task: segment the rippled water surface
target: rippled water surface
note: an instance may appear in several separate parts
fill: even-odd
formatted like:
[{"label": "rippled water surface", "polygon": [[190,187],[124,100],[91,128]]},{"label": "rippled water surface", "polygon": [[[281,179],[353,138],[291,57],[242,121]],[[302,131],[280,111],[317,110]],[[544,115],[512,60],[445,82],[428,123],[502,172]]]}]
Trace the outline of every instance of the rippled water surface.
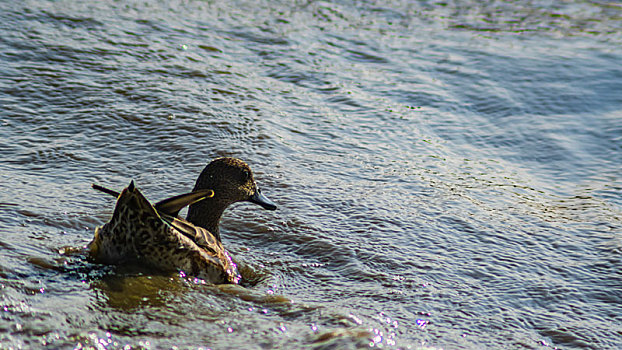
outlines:
[{"label": "rippled water surface", "polygon": [[[394,349],[621,349],[622,341],[622,7],[615,1],[264,1],[23,1],[0,1],[0,348],[84,348],[341,349],[374,347]],[[263,190],[280,208],[271,213],[243,203],[227,210],[221,226],[224,243],[242,266],[242,286],[217,286],[128,266],[114,268],[88,263],[83,248],[91,239],[95,227],[109,220],[115,201],[89,188],[94,181],[121,190],[132,178],[152,201],[190,190],[203,165],[217,156],[236,156],[250,163]]]}]

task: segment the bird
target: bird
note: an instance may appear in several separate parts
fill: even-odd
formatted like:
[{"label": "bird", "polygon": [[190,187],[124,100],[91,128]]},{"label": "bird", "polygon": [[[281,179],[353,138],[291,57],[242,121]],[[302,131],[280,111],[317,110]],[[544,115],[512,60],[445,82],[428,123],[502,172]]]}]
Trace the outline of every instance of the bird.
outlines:
[{"label": "bird", "polygon": [[[186,276],[193,276],[214,284],[239,284],[241,279],[236,264],[222,244],[219,228],[219,222],[226,208],[235,202],[252,202],[268,210],[274,210],[278,207],[264,195],[256,184],[250,166],[240,159],[223,156],[208,163],[199,176],[192,191],[151,204],[132,181],[120,193],[93,183],[93,188],[116,197],[117,201],[112,217],[106,224],[95,229],[93,240],[87,246],[89,260],[98,263],[119,265],[129,263],[134,263],[151,267],[161,271],[176,271]],[[189,205],[186,220],[178,217],[179,211]]]}]

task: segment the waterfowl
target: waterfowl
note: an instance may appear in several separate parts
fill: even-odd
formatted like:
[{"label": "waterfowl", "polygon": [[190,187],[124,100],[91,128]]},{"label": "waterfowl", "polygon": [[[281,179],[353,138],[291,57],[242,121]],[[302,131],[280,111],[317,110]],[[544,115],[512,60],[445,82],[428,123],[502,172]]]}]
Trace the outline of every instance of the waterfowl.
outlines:
[{"label": "waterfowl", "polygon": [[[276,205],[263,196],[254,179],[250,167],[243,161],[233,158],[218,158],[209,163],[200,174],[192,192],[172,197],[152,205],[138,189],[133,182],[119,193],[94,184],[94,188],[117,197],[116,207],[109,222],[95,230],[94,239],[88,245],[89,256],[95,262],[111,264],[120,264],[128,262],[143,264],[164,271],[182,271],[187,275],[194,276],[212,283],[237,283],[241,280],[236,265],[222,244],[218,225],[221,217],[226,208],[233,203],[246,201],[258,204],[268,210],[276,210]],[[186,220],[178,217],[178,212],[186,206],[190,206]]]}]

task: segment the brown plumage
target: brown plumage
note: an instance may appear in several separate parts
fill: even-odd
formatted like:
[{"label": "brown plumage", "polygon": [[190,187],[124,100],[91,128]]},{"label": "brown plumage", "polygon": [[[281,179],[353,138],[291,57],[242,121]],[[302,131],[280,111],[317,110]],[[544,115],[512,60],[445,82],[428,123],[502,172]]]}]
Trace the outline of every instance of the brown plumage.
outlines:
[{"label": "brown plumage", "polygon": [[[207,165],[198,178],[193,192],[173,197],[152,205],[132,183],[120,193],[95,185],[94,188],[117,197],[117,203],[111,220],[103,226],[95,230],[95,237],[88,247],[90,256],[96,262],[115,264],[130,262],[143,264],[164,271],[182,271],[186,274],[197,277],[213,283],[239,283],[240,277],[236,266],[221,243],[218,227],[218,223],[225,209],[232,203],[243,201],[253,202],[269,210],[273,210],[277,207],[261,194],[246,163],[235,158],[219,158]],[[178,211],[190,204],[187,220],[177,218]]]}]

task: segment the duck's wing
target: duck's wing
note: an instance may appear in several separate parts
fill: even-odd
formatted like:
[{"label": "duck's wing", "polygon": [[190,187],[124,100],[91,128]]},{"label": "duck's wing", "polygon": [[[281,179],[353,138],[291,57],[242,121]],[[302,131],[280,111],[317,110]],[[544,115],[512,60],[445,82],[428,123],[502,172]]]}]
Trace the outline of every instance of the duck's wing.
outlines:
[{"label": "duck's wing", "polygon": [[[216,267],[220,273],[225,274],[221,277],[225,283],[232,283],[236,284],[240,282],[241,276],[237,269],[237,265],[232,259],[219,240],[216,239],[213,234],[204,228],[196,226],[186,220],[166,215],[162,215],[162,220],[167,223],[177,234],[191,240],[197,247],[200,255],[204,257],[204,260],[209,262],[209,264]],[[200,275],[200,271],[193,272]]]},{"label": "duck's wing", "polygon": [[135,186],[132,180],[128,187],[124,188],[120,193],[98,185],[93,184],[93,188],[108,194],[117,198],[117,202],[112,216],[108,223],[96,229],[93,240],[88,244],[90,257],[96,261],[108,263],[113,263],[133,259],[135,255],[134,246],[134,234],[141,225],[139,218],[149,217],[153,217],[161,221],[158,213],[149,202]]},{"label": "duck's wing", "polygon": [[[214,191],[207,189],[203,189],[195,191],[171,197],[158,202],[153,206],[159,214],[163,213],[171,216],[176,217],[181,209],[185,208],[184,207],[214,196]],[[93,189],[106,193],[118,199],[121,193],[96,184],[92,184]],[[133,180],[128,187],[132,192],[134,188]]]},{"label": "duck's wing", "polygon": [[168,198],[155,204],[154,207],[163,220],[171,226],[177,231],[191,240],[198,246],[207,250],[213,252],[222,248],[212,234],[204,228],[198,227],[187,221],[177,217],[180,210],[187,206],[213,196],[214,192],[208,189],[204,189]]},{"label": "duck's wing", "polygon": [[[102,186],[96,184],[92,184],[92,188],[116,197],[119,201],[123,195],[122,206],[126,203],[132,203],[131,208],[135,211],[145,212],[157,217],[174,228],[177,232],[191,240],[198,246],[212,252],[220,247],[216,244],[216,240],[210,232],[200,227],[197,227],[184,220],[177,218],[178,213],[184,207],[213,196],[214,192],[208,189],[203,189],[171,197],[161,201],[152,206],[138,190],[134,195],[135,184],[132,180],[130,185],[120,193]],[[139,199],[131,201],[129,198],[137,197]],[[116,209],[120,207],[118,203]]]},{"label": "duck's wing", "polygon": [[232,259],[221,243],[214,235],[204,228],[196,226],[184,219],[163,215],[162,219],[169,224],[171,228],[179,234],[189,239],[199,248],[200,252],[203,256],[207,256],[206,260],[216,262],[219,269],[225,273],[225,280],[229,283],[237,284],[242,279],[237,269],[237,265]]},{"label": "duck's wing", "polygon": [[180,210],[184,208],[184,207],[214,196],[214,192],[209,189],[203,189],[171,197],[156,203],[154,206],[157,211],[161,214],[169,215],[176,218]]},{"label": "duck's wing", "polygon": [[[214,192],[209,189],[202,189],[171,197],[158,202],[154,205],[150,204],[138,190],[135,196],[140,196],[140,201],[133,201],[133,207],[154,214],[174,228],[181,234],[195,242],[198,246],[214,250],[216,240],[210,232],[200,227],[197,227],[187,221],[177,218],[179,211],[185,207],[200,201],[214,196]],[[103,192],[120,199],[123,194],[129,194],[125,196],[127,197],[134,193],[135,186],[132,180],[128,187],[120,193],[102,186],[92,183],[92,187],[97,190]]]},{"label": "duck's wing", "polygon": [[162,219],[172,227],[179,233],[190,239],[192,241],[198,246],[213,254],[217,254],[217,252],[223,250],[222,244],[206,229],[196,226],[189,222],[183,219],[167,215],[162,215]]},{"label": "duck's wing", "polygon": [[93,188],[117,197],[117,203],[111,220],[95,232],[95,237],[89,245],[89,254],[95,261],[115,263],[136,259],[163,270],[173,270],[180,269],[215,283],[238,283],[240,278],[236,266],[220,242],[207,230],[175,216],[180,208],[213,195],[209,189],[172,197],[153,206],[132,183],[118,194],[114,191],[98,186]]}]

